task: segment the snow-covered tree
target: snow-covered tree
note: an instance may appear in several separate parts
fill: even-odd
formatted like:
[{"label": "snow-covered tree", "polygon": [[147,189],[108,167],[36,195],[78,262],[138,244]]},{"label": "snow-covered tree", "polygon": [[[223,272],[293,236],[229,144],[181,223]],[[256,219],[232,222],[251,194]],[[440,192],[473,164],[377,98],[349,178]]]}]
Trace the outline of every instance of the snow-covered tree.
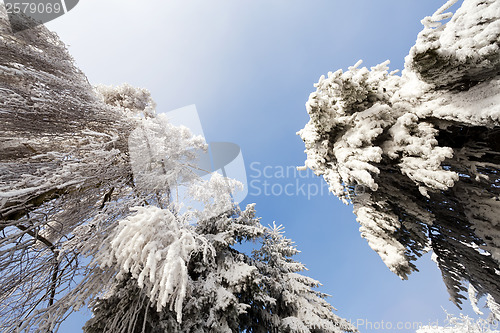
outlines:
[{"label": "snow-covered tree", "polygon": [[[15,331],[10,326],[22,325],[61,307],[60,296],[75,288],[74,277],[83,274],[85,268],[75,248],[63,247],[71,238],[74,229],[93,220],[103,231],[121,216],[128,213],[128,207],[137,205],[145,199],[137,197],[131,189],[132,174],[128,157],[127,135],[137,126],[131,115],[143,110],[113,108],[102,102],[83,74],[73,64],[72,59],[56,35],[41,26],[13,34],[2,4],[0,8],[0,89],[1,101],[0,124],[0,260],[0,303],[1,331]],[[63,319],[56,316],[55,322]]]},{"label": "snow-covered tree", "polygon": [[[241,301],[242,294],[252,295],[258,280],[256,268],[249,264],[246,256],[230,247],[239,241],[257,239],[263,231],[251,205],[244,211],[233,205],[232,209],[194,225],[181,222],[190,213],[175,217],[170,210],[153,207],[140,207],[138,213],[122,221],[114,234],[110,234],[105,248],[100,250],[93,259],[106,270],[118,273],[111,282],[110,293],[96,299],[93,303],[94,316],[85,327],[85,332],[143,332],[193,332],[238,332],[240,328],[240,317],[250,306]],[[207,186],[224,181],[221,176],[215,174]]]},{"label": "snow-covered tree", "polygon": [[492,302],[500,304],[500,225],[498,221],[500,214],[500,75],[500,2],[493,0],[465,0],[454,14],[446,12],[457,0],[450,0],[431,16],[422,20],[424,28],[405,60],[405,68],[400,76],[388,69],[388,61],[369,69],[359,67],[361,61],[344,72],[340,70],[321,77],[306,105],[311,120],[299,133],[305,143],[307,159],[304,165],[325,178],[332,192],[347,203],[352,202],[362,236],[380,256],[389,269],[404,279],[416,268],[414,261],[431,248],[453,301],[460,305],[469,281],[480,295],[490,294]]},{"label": "snow-covered tree", "polygon": [[[299,252],[291,240],[284,237],[284,227],[274,224],[265,230],[263,243],[261,248],[253,252],[256,264],[262,274],[261,287],[266,297],[261,300],[263,306],[256,309],[269,327],[278,327],[280,332],[336,332],[353,330],[352,325],[332,312],[334,308],[324,300],[328,296],[313,289],[319,286],[319,282],[309,277],[299,274],[299,272],[306,270],[304,265],[291,259]],[[266,330],[260,330],[256,329],[255,332],[269,332]],[[249,313],[250,316],[259,316],[259,314]]]},{"label": "snow-covered tree", "polygon": [[[280,262],[269,261],[266,257],[254,258],[235,249],[236,243],[264,241],[262,253],[268,253],[268,230],[261,225],[252,204],[242,210],[233,202],[233,193],[241,184],[214,173],[209,180],[198,177],[196,158],[207,148],[203,138],[192,136],[188,128],[171,126],[164,115],[155,113],[155,105],[148,91],[125,85],[117,87],[91,87],[86,78],[75,66],[63,43],[43,26],[12,33],[4,8],[0,6],[0,235],[0,330],[7,332],[56,332],[61,322],[72,312],[88,305],[94,314],[83,329],[88,332],[280,332],[286,322],[291,332],[335,332],[355,330],[332,312],[332,307],[313,289],[318,283],[295,273],[301,268],[283,272]],[[275,288],[274,278],[284,282],[284,292],[294,296],[283,303]],[[29,18],[18,17],[14,24],[29,24]],[[306,315],[297,309],[308,309],[312,312]],[[281,309],[275,313],[273,307],[278,303]],[[265,321],[276,317],[276,322]]]}]

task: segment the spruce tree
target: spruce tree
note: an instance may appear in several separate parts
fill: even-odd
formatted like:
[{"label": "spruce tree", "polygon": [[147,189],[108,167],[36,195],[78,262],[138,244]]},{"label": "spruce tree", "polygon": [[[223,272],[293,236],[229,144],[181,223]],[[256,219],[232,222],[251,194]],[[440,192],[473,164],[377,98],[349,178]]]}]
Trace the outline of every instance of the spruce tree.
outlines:
[{"label": "spruce tree", "polygon": [[416,268],[414,262],[423,254],[432,249],[452,300],[459,305],[470,282],[480,295],[490,294],[495,303],[500,303],[500,223],[500,193],[498,184],[500,180],[500,109],[498,101],[500,64],[499,41],[500,1],[465,0],[454,14],[445,11],[457,0],[450,0],[431,16],[422,20],[424,28],[406,59],[405,68],[400,76],[388,71],[388,61],[368,69],[357,64],[344,72],[340,70],[321,77],[306,105],[311,120],[299,133],[305,143],[307,156],[305,165],[324,178],[333,193],[347,203],[352,203],[362,235],[380,256],[389,269],[405,280]]}]

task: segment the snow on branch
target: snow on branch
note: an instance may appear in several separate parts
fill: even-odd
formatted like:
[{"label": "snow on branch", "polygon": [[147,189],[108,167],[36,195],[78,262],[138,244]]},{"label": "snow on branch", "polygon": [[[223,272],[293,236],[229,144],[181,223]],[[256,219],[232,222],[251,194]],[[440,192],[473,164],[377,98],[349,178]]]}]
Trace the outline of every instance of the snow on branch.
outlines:
[{"label": "snow on branch", "polygon": [[443,23],[439,22],[447,19],[453,16],[453,13],[448,12],[444,13],[445,11],[455,4],[458,0],[448,0],[445,4],[436,11],[432,16],[428,16],[421,20],[422,25],[427,29],[431,28],[435,28],[439,27]]},{"label": "snow on branch", "polygon": [[145,289],[150,299],[156,302],[157,311],[160,311],[169,304],[170,310],[174,309],[177,314],[177,321],[182,322],[182,308],[188,281],[187,263],[193,250],[196,250],[196,239],[192,231],[186,226],[181,225],[180,221],[168,210],[161,209],[157,207],[134,207],[135,214],[121,221],[115,233],[111,236],[108,244],[95,256],[94,260],[100,263],[102,269],[107,267],[120,270],[117,276],[118,280],[130,273],[132,278],[136,279],[139,287]]}]

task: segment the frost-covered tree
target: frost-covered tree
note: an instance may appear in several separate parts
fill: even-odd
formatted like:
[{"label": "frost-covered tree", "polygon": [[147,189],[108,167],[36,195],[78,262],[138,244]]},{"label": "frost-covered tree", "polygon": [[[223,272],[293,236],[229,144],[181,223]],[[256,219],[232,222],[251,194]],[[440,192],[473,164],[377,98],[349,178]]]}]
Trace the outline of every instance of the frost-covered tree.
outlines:
[{"label": "frost-covered tree", "polygon": [[271,332],[273,327],[279,327],[278,332],[326,332],[349,331],[353,329],[350,323],[334,314],[332,306],[324,300],[328,296],[313,289],[319,286],[319,282],[309,277],[299,274],[306,269],[304,265],[291,259],[299,252],[291,240],[284,237],[284,227],[274,225],[265,229],[262,247],[253,253],[258,268],[262,275],[261,286],[265,296],[261,301],[264,305],[257,308],[258,314],[250,312],[249,316],[262,316],[270,330],[256,328],[254,332]]},{"label": "frost-covered tree", "polygon": [[[247,256],[231,248],[237,241],[254,240],[262,234],[262,228],[251,204],[244,212],[234,205],[229,210],[193,225],[183,221],[191,212],[175,217],[169,209],[161,209],[157,207],[140,207],[138,212],[124,220],[113,234],[109,234],[109,242],[94,258],[104,269],[120,273],[115,276],[110,294],[104,295],[93,302],[94,317],[86,325],[85,332],[143,332],[188,332],[240,332],[240,317],[250,306],[241,301],[242,294],[247,294],[247,300],[258,285],[257,269],[248,263]],[[205,186],[226,186],[225,180],[220,175],[215,175]]]},{"label": "frost-covered tree", "polygon": [[307,156],[305,166],[324,177],[332,192],[344,201],[352,203],[362,235],[380,256],[389,269],[404,279],[416,269],[414,261],[428,250],[432,250],[452,300],[459,305],[469,282],[480,295],[490,294],[493,302],[500,303],[500,196],[500,75],[500,2],[493,0],[464,0],[454,15],[445,11],[457,1],[450,0],[431,16],[423,19],[424,28],[405,60],[405,68],[400,76],[388,70],[388,61],[369,69],[355,65],[345,72],[340,70],[321,77],[306,105],[311,120],[299,133],[305,143]]},{"label": "frost-covered tree", "polygon": [[[293,283],[284,284],[285,292],[298,295],[285,304],[292,310],[273,313],[272,304],[281,304],[275,290],[269,287],[275,282],[266,274],[281,264],[253,257],[235,249],[235,244],[245,242],[261,242],[267,231],[255,216],[254,205],[242,210],[234,203],[232,194],[240,184],[216,174],[209,179],[200,179],[196,160],[207,146],[202,137],[192,136],[188,128],[171,126],[164,115],[155,113],[155,105],[148,91],[125,85],[117,87],[91,87],[86,78],[75,66],[63,43],[43,26],[23,30],[14,34],[8,22],[4,7],[0,7],[0,219],[0,330],[7,332],[56,332],[60,324],[71,312],[89,306],[94,314],[83,329],[88,332],[280,332],[283,321],[294,322],[293,332],[323,331],[328,332],[355,331],[352,327],[331,313],[332,308],[313,288],[317,283],[295,274],[294,280],[304,284],[299,291]],[[311,312],[307,317],[296,311],[305,305]],[[29,24],[28,18],[18,17],[14,24]],[[277,318],[276,324],[266,321],[269,317]],[[282,281],[293,281],[286,275]]]},{"label": "frost-covered tree", "polygon": [[[0,91],[1,98],[0,127],[0,277],[1,331],[14,331],[15,326],[30,322],[57,310],[60,316],[70,308],[59,301],[70,290],[76,290],[74,278],[84,273],[81,255],[73,248],[64,246],[72,237],[72,230],[93,220],[103,231],[128,211],[128,207],[138,205],[145,198],[138,198],[132,190],[132,174],[128,157],[127,136],[136,125],[133,114],[140,114],[143,110],[111,107],[102,102],[83,74],[73,64],[72,59],[56,35],[41,26],[13,34],[2,4],[0,11]],[[63,319],[55,315],[54,323]],[[22,24],[21,18],[16,24]]]}]

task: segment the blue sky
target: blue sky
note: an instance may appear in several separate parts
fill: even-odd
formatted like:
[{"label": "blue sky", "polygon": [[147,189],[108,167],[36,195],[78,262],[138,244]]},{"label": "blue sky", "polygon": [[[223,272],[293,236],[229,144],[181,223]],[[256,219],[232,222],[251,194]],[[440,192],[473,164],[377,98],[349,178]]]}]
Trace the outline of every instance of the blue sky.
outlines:
[{"label": "blue sky", "polygon": [[[343,205],[336,197],[327,194],[322,180],[307,172],[300,177],[275,175],[279,170],[302,165],[305,159],[303,143],[295,133],[303,127],[309,119],[304,106],[319,77],[329,71],[345,69],[363,58],[365,66],[373,66],[389,58],[391,69],[402,69],[405,57],[422,27],[419,21],[440,7],[445,1],[427,0],[355,0],[347,1],[325,0],[186,0],[164,1],[85,0],[80,2],[71,12],[47,24],[67,45],[77,64],[94,84],[120,84],[124,82],[149,89],[158,105],[157,112],[165,112],[191,104],[196,105],[207,140],[235,142],[241,147],[249,180],[254,185],[243,204],[254,202],[264,225],[274,222],[285,225],[287,237],[292,238],[302,252],[297,258],[310,269],[306,274],[323,282],[322,291],[332,295],[329,300],[338,310],[338,315],[352,320],[364,332],[388,331],[388,321],[395,327],[399,321],[410,326],[414,322],[443,324],[445,316],[442,307],[453,313],[460,311],[450,302],[439,272],[428,255],[418,262],[420,272],[412,275],[408,281],[402,281],[387,269],[378,256],[361,237],[351,207]],[[292,195],[264,195],[263,180],[278,189],[287,185],[299,192]],[[63,326],[62,332],[78,332],[83,320],[76,316]],[[465,313],[471,314],[470,306],[465,304]],[[266,166],[269,178],[261,174]],[[313,196],[314,188],[320,191]]]}]

